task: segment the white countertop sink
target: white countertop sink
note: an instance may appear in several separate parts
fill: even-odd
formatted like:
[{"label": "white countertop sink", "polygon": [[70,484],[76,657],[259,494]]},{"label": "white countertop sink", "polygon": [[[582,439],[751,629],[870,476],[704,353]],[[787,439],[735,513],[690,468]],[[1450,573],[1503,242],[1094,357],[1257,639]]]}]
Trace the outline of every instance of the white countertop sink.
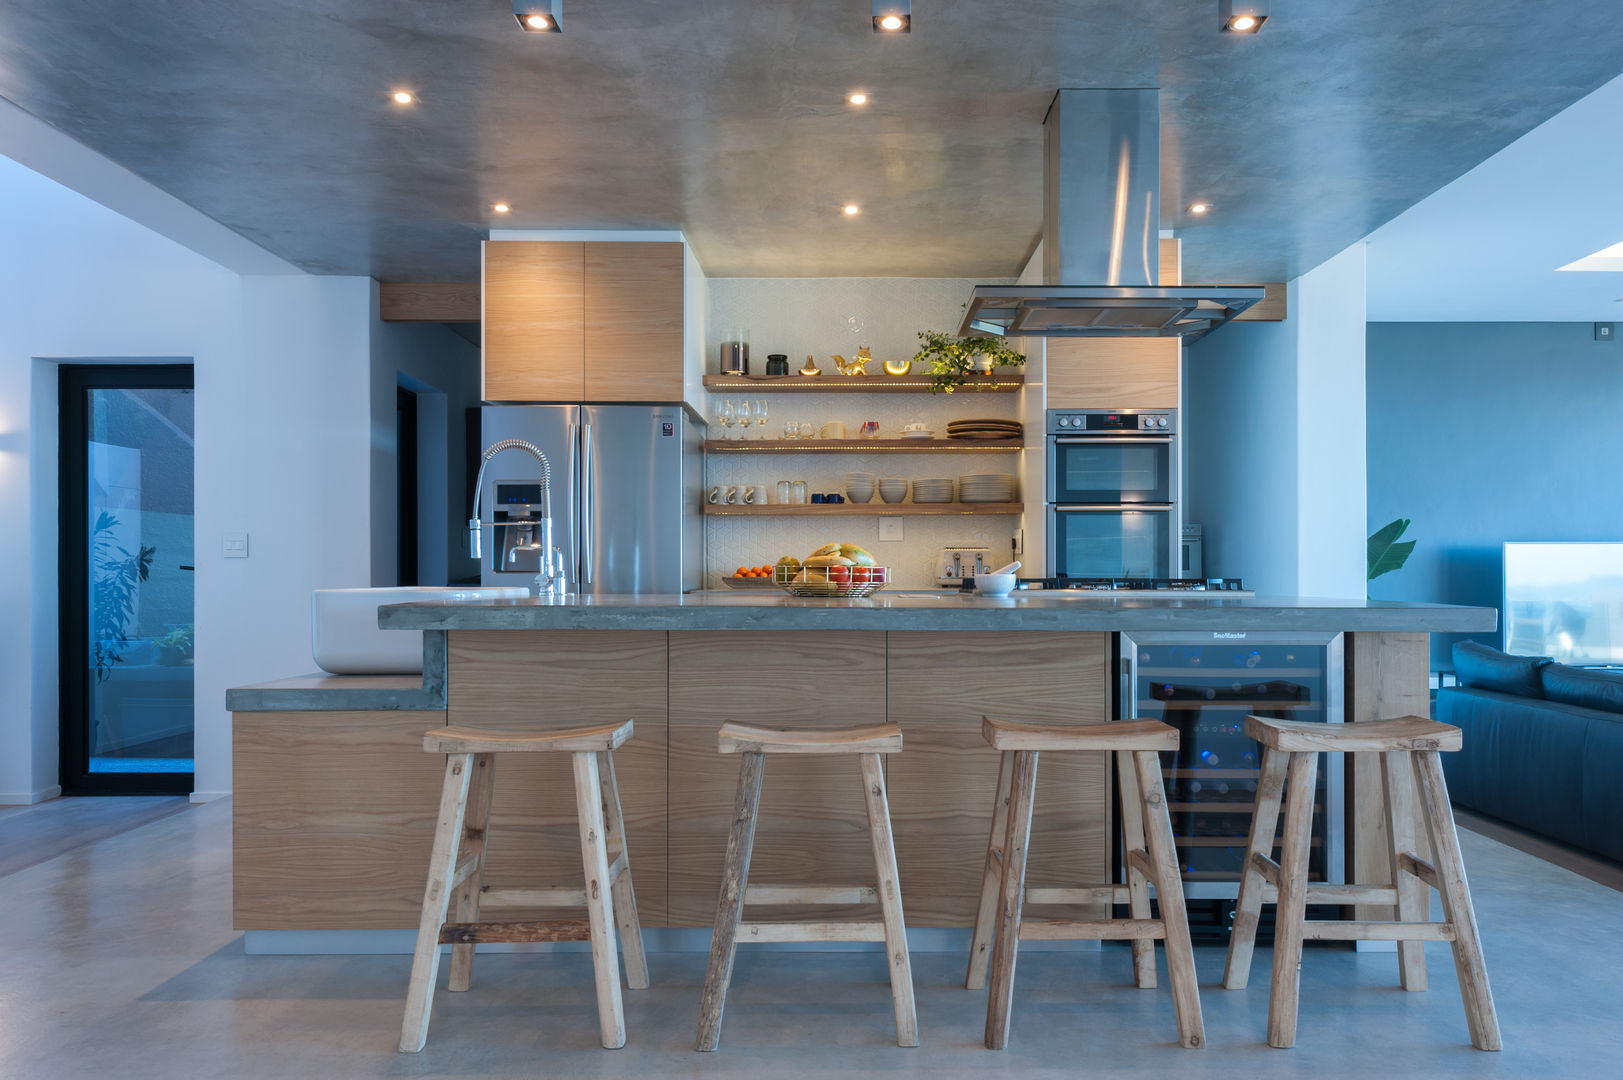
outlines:
[{"label": "white countertop sink", "polygon": [[312,636],[313,658],[320,668],[335,675],[420,674],[423,667],[422,631],[379,629],[377,610],[382,605],[415,602],[466,602],[521,598],[531,595],[526,587],[405,587],[322,589],[312,591]]}]

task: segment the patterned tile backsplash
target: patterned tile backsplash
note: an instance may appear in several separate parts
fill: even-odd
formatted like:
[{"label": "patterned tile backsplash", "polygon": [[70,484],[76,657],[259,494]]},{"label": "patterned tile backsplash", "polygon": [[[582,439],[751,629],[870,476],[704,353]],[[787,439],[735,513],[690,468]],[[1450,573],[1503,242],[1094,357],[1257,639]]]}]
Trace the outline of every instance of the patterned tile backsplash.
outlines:
[{"label": "patterned tile backsplash", "polygon": [[[851,357],[862,344],[871,347],[874,372],[884,360],[911,357],[917,350],[916,332],[927,329],[956,330],[973,281],[958,279],[712,279],[709,283],[707,371],[716,372],[721,336],[726,327],[748,328],[752,373],[763,373],[767,353],[787,353],[794,372],[811,353],[831,381],[840,379],[829,356],[836,353]],[[708,588],[725,588],[720,579],[735,568],[773,562],[784,554],[801,558],[826,541],[861,543],[893,571],[894,586],[933,587],[938,549],[950,546],[988,546],[996,558],[1009,552],[1022,518],[1013,515],[901,517],[903,540],[880,542],[878,516],[711,517],[706,519]],[[707,485],[761,485],[775,503],[777,481],[803,479],[811,492],[844,492],[844,473],[855,470],[908,478],[956,477],[968,473],[1019,473],[1020,454],[808,453],[804,454],[714,454],[707,461]],[[880,394],[855,392],[848,394],[753,394],[767,404],[767,424],[754,426],[753,434],[779,438],[786,421],[810,423],[819,430],[829,419],[843,423],[848,437],[856,437],[862,421],[877,420],[882,437],[896,437],[905,423],[923,422],[943,437],[948,420],[971,417],[1019,418],[1019,393]],[[742,400],[742,394],[710,395],[709,412],[713,421],[721,399]]]}]

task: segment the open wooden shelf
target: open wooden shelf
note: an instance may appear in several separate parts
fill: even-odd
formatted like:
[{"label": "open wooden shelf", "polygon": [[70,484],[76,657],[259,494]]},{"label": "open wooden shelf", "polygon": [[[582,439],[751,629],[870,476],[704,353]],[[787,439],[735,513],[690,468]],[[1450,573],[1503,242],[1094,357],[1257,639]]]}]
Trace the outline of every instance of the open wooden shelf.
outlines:
[{"label": "open wooden shelf", "polygon": [[960,515],[1021,514],[1024,509],[1023,503],[952,503],[930,504],[899,503],[835,504],[704,504],[704,516],[825,516]]},{"label": "open wooden shelf", "polygon": [[963,453],[972,452],[1015,453],[1025,448],[1021,439],[893,439],[708,440],[705,445],[707,453]]},{"label": "open wooden shelf", "polygon": [[[883,375],[843,376],[836,373],[826,373],[822,376],[806,377],[797,375],[773,377],[760,376],[704,375],[702,382],[706,390],[749,394],[760,393],[929,393],[934,385],[930,379],[918,375],[896,376]],[[1016,392],[1024,387],[1024,374],[972,377],[953,393],[973,394],[979,392]]]}]

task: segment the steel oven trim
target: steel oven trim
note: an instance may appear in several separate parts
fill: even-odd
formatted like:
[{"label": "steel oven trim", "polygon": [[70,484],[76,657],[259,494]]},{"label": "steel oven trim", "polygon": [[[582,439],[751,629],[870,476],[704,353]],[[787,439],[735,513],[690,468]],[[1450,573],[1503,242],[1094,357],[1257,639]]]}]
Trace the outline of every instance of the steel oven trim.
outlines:
[{"label": "steel oven trim", "polygon": [[[1345,753],[1327,753],[1323,766],[1326,806],[1325,864],[1328,884],[1344,884],[1347,880],[1346,832],[1353,822],[1347,800]],[[1233,636],[1214,640],[1240,640],[1261,644],[1298,644],[1325,648],[1325,723],[1345,723],[1345,695],[1344,634],[1340,633],[1238,632]],[[1213,632],[1172,631],[1147,633],[1137,636],[1124,632],[1118,634],[1120,660],[1114,720],[1132,720],[1138,672],[1137,658],[1139,645],[1211,644],[1214,638]],[[1185,882],[1182,888],[1187,899],[1236,899],[1239,883],[1206,882]]]}]

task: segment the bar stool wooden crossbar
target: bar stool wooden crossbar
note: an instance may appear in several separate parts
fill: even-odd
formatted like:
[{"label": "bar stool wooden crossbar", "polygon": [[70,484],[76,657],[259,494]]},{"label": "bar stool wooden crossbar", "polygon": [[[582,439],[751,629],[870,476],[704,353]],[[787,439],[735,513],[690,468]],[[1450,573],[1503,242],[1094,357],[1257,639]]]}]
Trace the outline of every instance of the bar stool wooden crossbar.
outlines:
[{"label": "bar stool wooden crossbar", "polygon": [[[1153,720],[1080,725],[1034,725],[983,717],[983,737],[1003,755],[965,986],[979,990],[991,975],[985,1035],[987,1048],[1005,1049],[1010,1027],[1013,979],[1019,940],[1129,940],[1136,986],[1152,989],[1156,984],[1154,940],[1164,940],[1181,1046],[1200,1049],[1205,1041],[1191,941],[1158,753],[1179,747],[1178,729]],[[1119,778],[1127,885],[1108,884],[1069,888],[1026,888],[1024,882],[1028,845],[1034,809],[1037,764],[1040,751],[1105,751],[1113,754]],[[1021,914],[1024,900],[1037,904],[1126,903],[1131,918],[1086,920],[1025,920]],[[1161,913],[1152,918],[1149,885],[1154,884]]]},{"label": "bar stool wooden crossbar", "polygon": [[[1400,984],[1409,992],[1427,989],[1424,941],[1449,941],[1452,947],[1472,1044],[1482,1050],[1500,1050],[1500,1034],[1439,753],[1461,749],[1461,729],[1415,716],[1339,725],[1246,717],[1246,733],[1264,747],[1258,791],[1224,976],[1226,989],[1243,989],[1247,984],[1262,903],[1277,903],[1267,1042],[1283,1049],[1295,1044],[1303,940],[1390,940],[1398,943]],[[1390,856],[1390,884],[1324,884],[1307,882],[1318,753],[1323,752],[1379,753]],[[1308,902],[1395,906],[1393,921],[1319,921],[1304,917]],[[1429,922],[1429,886],[1439,891],[1444,913],[1443,922]],[[1419,826],[1425,829],[1434,859],[1427,861],[1413,851]],[[1271,858],[1282,801],[1285,808],[1280,860]]]},{"label": "bar stool wooden crossbar", "polygon": [[[400,1051],[413,1054],[425,1046],[442,944],[452,945],[448,989],[461,992],[470,988],[476,944],[590,940],[602,1044],[609,1049],[623,1046],[626,1039],[616,942],[616,922],[624,950],[627,985],[636,990],[649,986],[612,753],[633,736],[633,721],[518,735],[465,728],[441,728],[424,733],[424,751],[446,755],[446,770],[401,1033]],[[484,858],[493,791],[494,754],[515,752],[567,753],[571,755],[585,881],[581,888],[491,888],[483,883]],[[586,906],[588,919],[505,921],[480,920],[487,909]],[[445,921],[454,902],[454,922]]]},{"label": "bar stool wooden crossbar", "polygon": [[[727,848],[696,1043],[697,1051],[716,1051],[738,941],[757,942],[866,941],[885,943],[899,1046],[910,1047],[919,1045],[910,964],[881,755],[902,750],[902,731],[895,725],[826,731],[781,731],[727,722],[718,731],[718,751],[741,755],[740,774]],[[811,886],[750,884],[748,878],[766,754],[851,754],[859,757],[877,879],[876,886],[856,885]],[[745,904],[875,904],[881,906],[881,921],[743,922]]]}]

